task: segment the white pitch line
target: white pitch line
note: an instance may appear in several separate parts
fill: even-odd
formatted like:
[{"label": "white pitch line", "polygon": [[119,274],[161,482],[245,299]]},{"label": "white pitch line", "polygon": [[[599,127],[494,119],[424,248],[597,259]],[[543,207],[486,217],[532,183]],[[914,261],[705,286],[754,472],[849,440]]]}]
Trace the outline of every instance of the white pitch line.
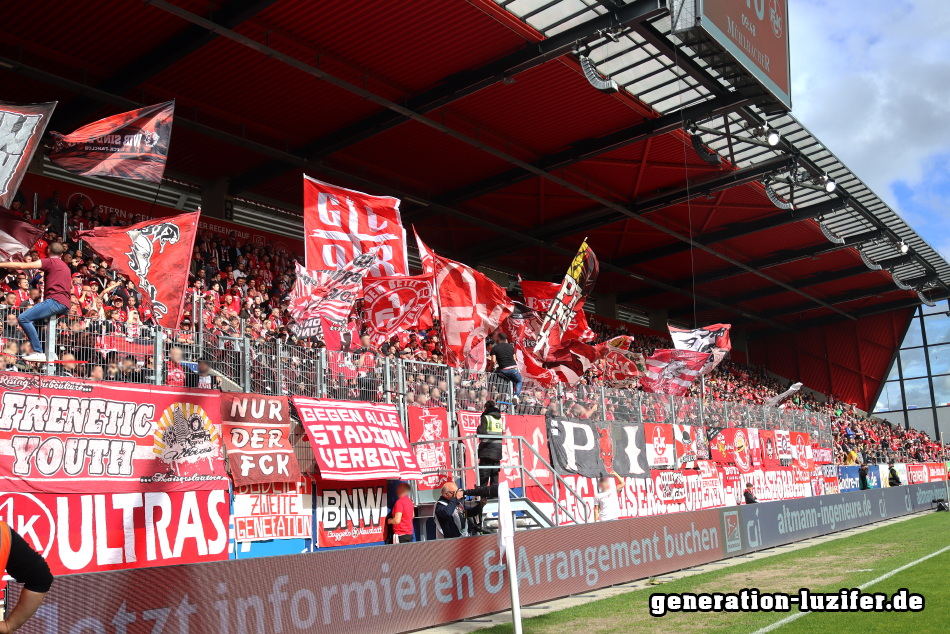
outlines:
[{"label": "white pitch line", "polygon": [[[946,546],[930,554],[895,569],[877,578],[858,586],[859,591],[871,586],[889,578],[899,573],[920,563],[950,550],[950,546]],[[753,632],[752,634],[767,634],[812,612],[806,611],[793,614],[779,621]]]}]

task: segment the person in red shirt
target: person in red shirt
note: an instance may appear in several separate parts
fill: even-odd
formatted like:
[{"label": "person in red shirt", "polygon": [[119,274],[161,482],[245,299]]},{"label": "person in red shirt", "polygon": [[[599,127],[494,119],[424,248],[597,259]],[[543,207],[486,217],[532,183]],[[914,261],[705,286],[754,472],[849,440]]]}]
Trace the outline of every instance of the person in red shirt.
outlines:
[{"label": "person in red shirt", "polygon": [[25,362],[43,362],[56,360],[55,352],[51,350],[48,355],[43,353],[43,346],[32,322],[45,320],[50,317],[68,314],[72,302],[70,297],[71,273],[68,265],[62,261],[61,256],[66,250],[61,243],[53,243],[50,247],[51,257],[32,262],[0,262],[0,269],[17,270],[41,270],[44,274],[45,300],[18,315],[18,323],[29,339],[33,352],[24,357]]},{"label": "person in red shirt", "polygon": [[183,387],[185,384],[185,373],[182,364],[182,349],[176,346],[169,351],[169,357],[166,363],[166,385]]},{"label": "person in red shirt", "polygon": [[387,523],[393,526],[393,534],[391,540],[391,544],[409,543],[413,542],[413,530],[414,506],[409,496],[410,487],[406,482],[401,482],[397,487],[397,500],[394,504],[392,510],[392,517],[387,520]]}]

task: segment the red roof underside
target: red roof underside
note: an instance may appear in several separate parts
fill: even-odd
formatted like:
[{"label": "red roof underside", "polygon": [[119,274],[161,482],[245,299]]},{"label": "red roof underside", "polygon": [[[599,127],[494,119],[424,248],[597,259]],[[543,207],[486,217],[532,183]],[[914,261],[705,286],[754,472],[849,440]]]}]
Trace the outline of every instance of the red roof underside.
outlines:
[{"label": "red roof underside", "polygon": [[[516,51],[539,37],[488,1],[420,0],[413,3],[280,0],[234,29],[315,66],[335,75],[396,102],[437,85],[442,79]],[[283,150],[295,149],[380,111],[377,105],[224,38],[218,38],[145,79],[124,95],[142,102],[177,99],[177,115]],[[628,96],[604,95],[592,89],[571,59],[561,57],[516,76],[515,84],[496,84],[429,113],[429,117],[522,160],[530,161],[642,121],[648,109]],[[62,77],[98,86],[156,47],[192,27],[182,19],[144,4],[113,0],[80,4],[58,0],[45,3],[40,19],[31,3],[5,3],[0,9],[0,54]],[[887,367],[909,311],[905,310],[752,341],[750,358],[789,378],[803,378],[810,387],[842,395],[868,408]],[[404,123],[335,153],[326,162],[336,169],[430,199],[512,168],[506,161],[416,122]],[[702,162],[680,134],[669,134],[612,151],[556,172],[556,176],[615,202],[628,203],[727,172]],[[511,229],[528,231],[555,220],[581,217],[600,205],[580,194],[537,176],[456,205],[463,212]],[[698,236],[747,221],[780,215],[756,182],[651,213],[648,218],[682,234]],[[785,328],[836,313],[819,302],[854,292],[887,286],[889,275],[868,271],[845,279],[736,302],[735,306]],[[268,157],[179,128],[175,132],[168,167],[172,172],[198,180],[234,177],[271,161]],[[699,296],[720,301],[785,283],[861,265],[857,252],[847,249],[766,269],[769,280],[748,271],[695,287]],[[631,218],[604,226],[592,226],[556,242],[572,251],[586,236],[603,263],[680,242]],[[737,262],[749,262],[780,250],[795,249],[826,242],[814,221],[805,221],[717,243],[711,248]],[[498,233],[462,219],[426,214],[414,224],[422,237],[437,250],[456,257],[498,244]],[[671,254],[631,267],[631,272],[667,283],[732,266],[715,254],[696,250]],[[688,323],[743,322],[733,311],[697,304],[689,295],[667,291],[637,297],[635,307],[671,311]],[[530,278],[550,279],[563,273],[568,257],[526,245],[497,258],[491,265]],[[74,93],[0,69],[1,100],[20,102],[58,100],[60,112],[78,98]],[[293,207],[302,204],[301,169],[291,169],[252,190]],[[653,285],[604,269],[595,292],[624,294],[654,289]],[[841,311],[865,310],[916,296],[894,288],[834,306]],[[207,17],[210,5],[194,0],[174,0],[182,8]],[[86,122],[118,111],[114,106],[101,106]],[[748,319],[741,328],[751,335],[764,324]],[[405,204],[403,213],[414,216],[412,204]]]}]

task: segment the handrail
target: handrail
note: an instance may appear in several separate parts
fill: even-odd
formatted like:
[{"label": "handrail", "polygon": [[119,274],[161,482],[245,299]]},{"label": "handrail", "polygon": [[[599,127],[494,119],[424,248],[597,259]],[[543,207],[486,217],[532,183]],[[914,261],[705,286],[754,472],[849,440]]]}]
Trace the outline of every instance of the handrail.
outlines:
[{"label": "handrail", "polygon": [[[524,455],[524,447],[527,446],[530,451],[543,466],[547,468],[552,475],[555,482],[559,484],[579,502],[583,512],[583,523],[589,522],[590,512],[585,501],[555,470],[534,447],[523,436],[499,435],[475,435],[461,436],[423,441],[410,442],[411,447],[426,445],[474,440],[485,438],[497,440],[516,440],[519,444],[519,464],[498,466],[499,469],[514,468],[520,470],[522,486],[524,486],[528,478],[552,501],[555,507],[555,524],[559,525],[558,512],[562,512],[576,524],[581,523],[570,511],[566,505],[562,505],[554,492],[548,490],[525,465],[520,457]],[[465,466],[421,471],[425,474],[447,474],[464,473],[468,471],[475,471],[476,475],[483,469],[490,469],[477,464],[471,467]]]}]

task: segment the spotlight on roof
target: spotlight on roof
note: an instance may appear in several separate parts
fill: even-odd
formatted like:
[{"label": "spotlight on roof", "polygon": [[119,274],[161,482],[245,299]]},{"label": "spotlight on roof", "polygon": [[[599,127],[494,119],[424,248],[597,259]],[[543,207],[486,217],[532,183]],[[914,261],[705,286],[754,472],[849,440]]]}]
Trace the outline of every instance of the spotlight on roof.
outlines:
[{"label": "spotlight on roof", "polygon": [[755,137],[765,141],[771,147],[777,146],[781,139],[781,135],[777,130],[769,128],[766,124],[753,129],[752,131]]},{"label": "spotlight on roof", "polygon": [[826,174],[818,177],[817,181],[818,185],[824,189],[828,193],[832,193],[836,190],[837,183]]},{"label": "spotlight on roof", "polygon": [[899,247],[901,253],[903,254],[907,254],[909,250],[909,246],[901,239],[897,246]]},{"label": "spotlight on roof", "polygon": [[692,145],[697,155],[704,161],[711,165],[720,165],[722,161],[722,157],[717,153],[710,150],[705,146],[699,134],[690,134]]},{"label": "spotlight on roof", "polygon": [[619,85],[613,80],[603,78],[600,73],[596,70],[593,62],[585,55],[578,52],[577,55],[580,61],[581,66],[585,76],[593,87],[602,92],[609,94],[619,92]]},{"label": "spotlight on roof", "polygon": [[929,307],[936,307],[936,303],[931,300],[925,296],[921,289],[916,289],[917,294],[921,302]]},{"label": "spotlight on roof", "polygon": [[[824,221],[820,219],[819,222],[819,226],[823,234],[829,242],[836,244],[841,245],[845,244],[845,239],[840,237],[831,230],[831,228],[826,225]],[[865,257],[862,251],[862,259]]]},{"label": "spotlight on roof", "polygon": [[881,270],[882,268],[879,264],[875,263],[865,252],[863,249],[859,249],[859,253],[863,262],[867,267],[869,269],[875,271]]},{"label": "spotlight on roof", "polygon": [[773,189],[771,181],[764,183],[766,195],[773,204],[777,207],[784,210],[794,210],[794,206],[791,202],[787,201],[776,194]]},{"label": "spotlight on roof", "polygon": [[890,273],[891,273],[892,279],[897,287],[902,290],[912,290],[911,286],[904,283],[898,276],[895,271],[891,270]]}]

